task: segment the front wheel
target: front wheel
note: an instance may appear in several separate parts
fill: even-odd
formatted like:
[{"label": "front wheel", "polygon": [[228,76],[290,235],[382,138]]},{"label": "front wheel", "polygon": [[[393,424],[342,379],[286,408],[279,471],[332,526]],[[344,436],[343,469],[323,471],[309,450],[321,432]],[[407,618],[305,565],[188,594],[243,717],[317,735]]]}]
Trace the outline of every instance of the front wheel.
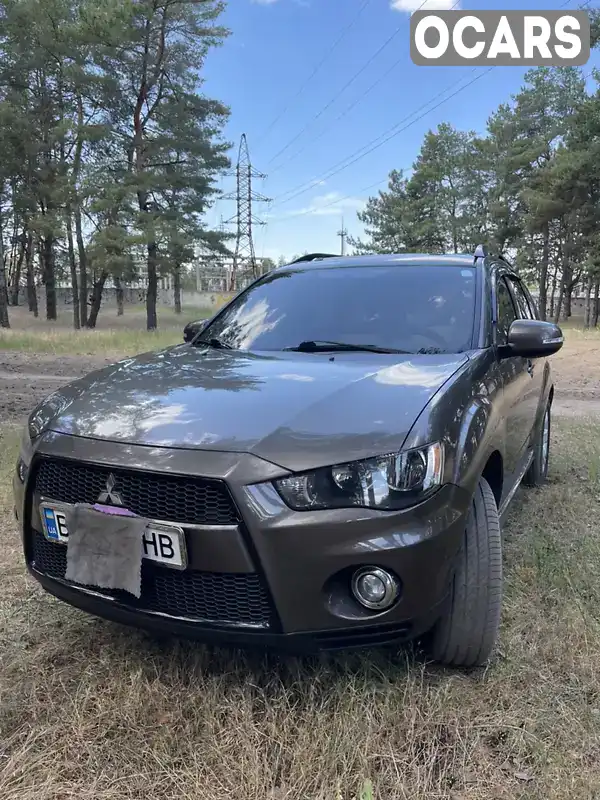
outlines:
[{"label": "front wheel", "polygon": [[472,500],[452,585],[449,605],[431,634],[430,649],[432,656],[442,664],[455,667],[473,667],[485,664],[492,653],[497,639],[501,614],[503,581],[502,568],[502,549],[499,517],[495,498],[487,481],[481,477]]},{"label": "front wheel", "polygon": [[527,486],[534,487],[543,485],[547,481],[549,467],[550,447],[551,413],[550,403],[548,403],[545,411],[541,429],[536,438],[532,463],[523,478],[523,484]]}]

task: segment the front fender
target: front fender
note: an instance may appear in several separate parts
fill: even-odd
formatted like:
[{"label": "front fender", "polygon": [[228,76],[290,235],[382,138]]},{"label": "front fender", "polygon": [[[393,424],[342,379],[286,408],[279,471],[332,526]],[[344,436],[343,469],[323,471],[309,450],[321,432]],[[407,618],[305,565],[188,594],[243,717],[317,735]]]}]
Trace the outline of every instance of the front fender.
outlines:
[{"label": "front fender", "polygon": [[493,407],[488,397],[480,397],[473,398],[471,403],[463,410],[457,441],[456,453],[454,458],[452,482],[457,485],[466,485],[474,488],[493,449],[492,443],[495,438],[495,427],[493,423]]},{"label": "front fender", "polygon": [[444,441],[446,455],[444,482],[460,486],[472,494],[491,454],[497,449],[503,459],[505,449],[504,436],[500,411],[501,405],[502,381],[492,350],[483,350],[473,354],[465,367],[434,396],[413,427],[405,443],[405,448],[420,447],[434,441]]},{"label": "front fender", "polygon": [[546,359],[544,366],[543,384],[538,403],[536,418],[536,430],[540,429],[541,427],[545,411],[548,404],[551,400],[551,395],[553,392],[553,386],[550,362]]}]

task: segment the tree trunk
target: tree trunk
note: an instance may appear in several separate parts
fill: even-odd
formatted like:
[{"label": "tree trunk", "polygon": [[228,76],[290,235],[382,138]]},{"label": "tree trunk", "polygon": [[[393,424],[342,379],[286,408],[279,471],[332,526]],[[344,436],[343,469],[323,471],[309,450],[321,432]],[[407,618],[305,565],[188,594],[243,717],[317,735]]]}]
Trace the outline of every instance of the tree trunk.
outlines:
[{"label": "tree trunk", "polygon": [[556,260],[554,265],[551,288],[550,307],[547,314],[546,319],[553,319],[554,317],[555,309],[556,293],[558,278],[558,260]]},{"label": "tree trunk", "polygon": [[8,308],[9,302],[9,298],[8,283],[6,273],[6,267],[4,261],[0,261],[0,271],[2,274],[2,290],[1,288],[3,302]]},{"label": "tree trunk", "polygon": [[570,232],[567,231],[562,247],[561,266],[561,278],[559,294],[557,305],[555,310],[554,319],[555,325],[559,322],[564,301],[567,290],[571,288],[572,272],[572,267],[570,262],[570,258],[572,241],[570,237]]},{"label": "tree trunk", "polygon": [[147,330],[150,331],[156,330],[157,326],[157,314],[156,307],[157,295],[158,273],[157,267],[158,257],[158,247],[156,242],[149,242],[147,250],[148,255],[147,260],[147,274],[148,282],[146,298],[147,324]]},{"label": "tree trunk", "polygon": [[11,182],[12,214],[12,225],[10,253],[8,259],[9,267],[7,285],[9,296],[9,304],[18,305],[19,299],[20,267],[22,260],[22,255],[23,241],[22,237],[17,235],[19,223],[19,215],[14,205],[14,199],[16,196],[16,184],[13,179]]},{"label": "tree trunk", "polygon": [[5,272],[2,267],[0,270],[0,327],[5,328],[10,328],[7,298],[5,280]]},{"label": "tree trunk", "polygon": [[559,294],[555,309],[554,310],[554,315],[553,320],[555,324],[559,323],[562,307],[565,288],[565,277],[563,273],[560,285]]},{"label": "tree trunk", "polygon": [[22,266],[24,259],[27,240],[27,235],[25,229],[20,237],[19,252],[15,269],[15,273],[13,277],[12,296],[12,306],[18,306],[19,302],[20,285]]},{"label": "tree trunk", "polygon": [[584,316],[584,328],[589,328],[591,320],[592,312],[591,303],[592,281],[591,275],[587,280],[586,285],[585,295]]},{"label": "tree trunk", "polygon": [[46,318],[53,321],[57,319],[57,302],[55,280],[54,257],[54,236],[51,234],[46,234],[42,241],[42,264],[46,297]]},{"label": "tree trunk", "polygon": [[181,314],[182,307],[181,306],[181,265],[177,263],[175,266],[173,276],[174,298],[174,305],[176,314]]},{"label": "tree trunk", "polygon": [[82,95],[77,92],[77,121],[78,131],[73,161],[72,176],[72,181],[75,194],[75,206],[74,211],[75,227],[79,264],[79,306],[80,324],[84,327],[87,323],[87,294],[88,290],[87,281],[87,257],[82,229],[80,200],[78,185],[81,166],[84,137],[83,131],[84,125],[84,104]]},{"label": "tree trunk", "polygon": [[454,253],[458,255],[458,239],[456,211],[457,202],[455,197],[453,197],[452,204],[452,229],[453,249]]},{"label": "tree trunk", "polygon": [[[160,96],[165,78],[164,68],[166,56],[165,40],[169,5],[163,4],[158,22],[160,28],[161,44],[155,53],[154,64],[150,66],[152,18],[147,18],[143,48],[142,67],[136,101],[133,113],[133,129],[134,133],[130,159],[130,168],[135,170],[140,186],[145,186],[148,182],[146,174],[147,160],[147,149],[145,141],[145,126],[151,123],[156,104],[144,119],[143,111],[148,101],[149,94],[156,86]],[[146,222],[143,226],[147,236],[147,276],[148,282],[146,298],[147,322],[147,330],[151,331],[157,328],[156,302],[157,298],[158,262],[158,247],[155,235],[152,230],[155,225],[149,226]],[[139,187],[137,193],[139,209],[148,222],[153,223],[148,202],[148,191]],[[152,14],[159,13],[158,4],[154,3]]]},{"label": "tree trunk", "polygon": [[95,328],[97,322],[97,318],[100,310],[103,290],[108,274],[107,272],[103,271],[97,281],[94,281],[92,295],[92,299],[90,311],[86,326],[91,329]]},{"label": "tree trunk", "polygon": [[0,217],[0,327],[5,328],[10,328],[8,305],[8,294],[6,282],[6,275],[4,259],[4,247],[2,231],[2,220]]},{"label": "tree trunk", "polygon": [[592,315],[591,324],[595,329],[598,325],[598,321],[600,312],[600,281],[596,280],[594,288],[594,301],[592,309]]},{"label": "tree trunk", "polygon": [[81,326],[80,319],[80,300],[78,288],[77,265],[75,255],[72,220],[72,210],[67,203],[66,212],[68,251],[70,268],[72,290],[73,310],[73,326],[75,330],[79,330]]},{"label": "tree trunk", "polygon": [[28,308],[30,312],[33,312],[35,319],[39,315],[36,289],[35,285],[33,239],[33,234],[29,233],[27,240],[26,253],[26,268],[27,290]]},{"label": "tree trunk", "polygon": [[568,273],[565,279],[564,300],[563,318],[567,320],[571,317],[572,307],[572,293],[573,289],[572,280],[571,270],[569,268]]},{"label": "tree trunk", "polygon": [[6,283],[6,275],[4,263],[3,240],[2,242],[1,225],[0,227],[0,327],[5,328],[10,328],[8,305],[8,295]]},{"label": "tree trunk", "polygon": [[120,278],[115,276],[114,280],[116,292],[117,312],[118,317],[124,315],[124,292],[122,283]]},{"label": "tree trunk", "polygon": [[[540,265],[539,284],[539,311],[541,320],[546,320],[548,311],[547,304],[547,291],[548,277],[549,255],[549,246],[550,236],[549,225],[545,224],[543,231],[543,241],[542,256]],[[554,286],[552,296],[553,300],[556,282],[556,273],[554,276]]]},{"label": "tree trunk", "polygon": [[88,300],[87,295],[88,291],[87,272],[87,255],[83,235],[80,207],[76,207],[74,212],[75,226],[79,264],[79,290],[80,324],[86,327],[88,319],[88,311],[87,306]]}]

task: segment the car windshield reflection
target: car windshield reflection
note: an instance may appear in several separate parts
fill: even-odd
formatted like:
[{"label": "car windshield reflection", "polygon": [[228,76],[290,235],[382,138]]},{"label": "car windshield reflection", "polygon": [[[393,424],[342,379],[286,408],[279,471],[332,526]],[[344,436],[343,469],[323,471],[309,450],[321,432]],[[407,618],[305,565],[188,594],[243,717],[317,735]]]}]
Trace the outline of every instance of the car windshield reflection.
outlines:
[{"label": "car windshield reflection", "polygon": [[354,350],[388,353],[433,354],[462,352],[472,345],[475,298],[475,270],[469,267],[449,265],[383,266],[287,268],[270,274],[239,295],[203,332],[196,343],[241,351],[281,351],[318,352]]}]

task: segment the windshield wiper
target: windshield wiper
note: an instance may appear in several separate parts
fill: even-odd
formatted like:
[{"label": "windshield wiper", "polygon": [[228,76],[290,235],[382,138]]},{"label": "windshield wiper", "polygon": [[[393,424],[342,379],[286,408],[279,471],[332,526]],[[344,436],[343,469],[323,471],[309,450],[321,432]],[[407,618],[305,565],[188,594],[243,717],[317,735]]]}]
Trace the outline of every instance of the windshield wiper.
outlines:
[{"label": "windshield wiper", "polygon": [[447,351],[437,347],[425,347],[418,350],[416,354],[421,355],[431,355],[446,354]]},{"label": "windshield wiper", "polygon": [[197,340],[196,344],[204,344],[216,349],[233,349],[231,345],[216,337],[213,337],[207,340],[201,339]]},{"label": "windshield wiper", "polygon": [[388,348],[367,344],[356,344],[323,340],[309,341],[302,341],[298,346],[283,348],[286,351],[312,353],[325,352],[368,352],[386,354],[405,354],[409,351]]}]

